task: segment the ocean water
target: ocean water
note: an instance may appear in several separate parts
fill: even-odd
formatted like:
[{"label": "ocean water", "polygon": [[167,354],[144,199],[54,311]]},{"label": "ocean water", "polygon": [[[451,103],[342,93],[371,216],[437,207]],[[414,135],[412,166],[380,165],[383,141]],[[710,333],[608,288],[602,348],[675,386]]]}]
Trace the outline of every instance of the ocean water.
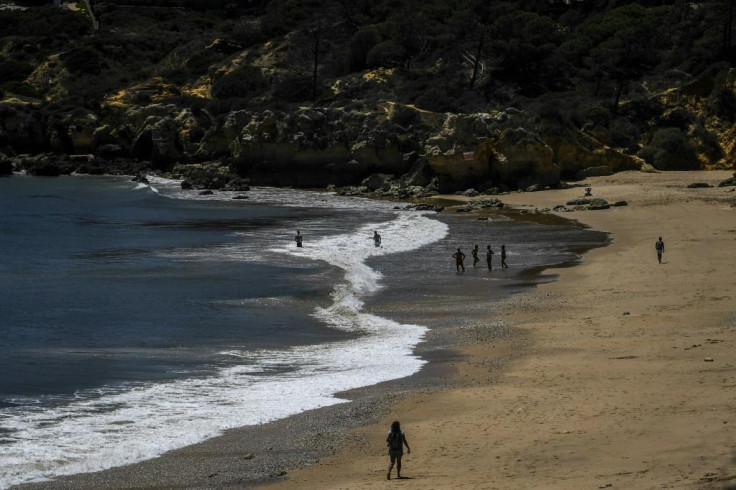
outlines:
[{"label": "ocean water", "polygon": [[[382,301],[431,301],[434,294],[466,296],[469,283],[483,297],[502,297],[505,289],[525,286],[530,270],[578,259],[574,249],[602,240],[597,234],[576,228],[510,220],[500,216],[488,221],[396,209],[393,203],[293,190],[255,188],[246,200],[232,200],[233,192],[202,196],[195,191],[182,191],[176,182],[152,178],[150,187],[120,178],[70,177],[47,179],[13,176],[0,182],[0,487],[133,463],[212,437],[230,428],[267,422],[307,410],[343,402],[337,392],[412,375],[426,362],[413,352],[428,331],[425,326],[372,314],[370,306]],[[474,269],[468,246],[474,242],[498,249],[507,242],[511,270],[487,272],[484,260]],[[465,275],[456,275],[451,254],[460,245],[468,256]],[[296,228],[305,236],[303,248],[295,248],[293,238]],[[382,247],[375,247],[371,238],[375,229],[384,237]]]}]

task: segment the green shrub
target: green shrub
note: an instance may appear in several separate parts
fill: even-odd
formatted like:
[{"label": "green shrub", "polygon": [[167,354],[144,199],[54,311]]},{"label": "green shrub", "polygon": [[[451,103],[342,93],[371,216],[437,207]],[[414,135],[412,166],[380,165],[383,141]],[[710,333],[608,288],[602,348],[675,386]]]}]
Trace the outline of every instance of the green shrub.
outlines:
[{"label": "green shrub", "polygon": [[265,41],[268,40],[259,26],[251,24],[241,24],[233,27],[229,35],[229,37],[239,44],[244,48],[247,48]]},{"label": "green shrub", "polygon": [[73,74],[91,74],[95,75],[100,73],[102,69],[100,56],[98,52],[92,48],[87,46],[75,49],[67,53],[62,57],[62,61],[66,69]]},{"label": "green shrub", "polygon": [[610,126],[608,134],[608,143],[612,146],[624,148],[630,148],[634,146],[638,139],[639,132],[637,127],[624,118],[620,118],[613,121]]},{"label": "green shrub", "polygon": [[405,55],[404,49],[398,44],[391,40],[387,40],[373,47],[367,54],[367,65],[370,67],[393,67],[400,66]]},{"label": "green shrub", "polygon": [[733,90],[734,76],[731,72],[724,71],[717,76],[715,81],[715,85],[707,100],[707,109],[709,113],[727,121],[732,122],[736,121],[736,95]]},{"label": "green shrub", "polygon": [[267,87],[268,83],[259,68],[250,66],[246,66],[225,75],[213,83],[211,93],[213,98],[217,99],[242,98],[250,98]]},{"label": "green shrub", "polygon": [[291,75],[282,79],[274,86],[273,97],[287,102],[297,102],[309,100],[312,94],[312,80],[310,76]]},{"label": "green shrub", "polygon": [[11,93],[17,95],[28,97],[32,97],[36,98],[42,96],[35,88],[30,85],[19,81],[10,81],[4,83],[0,85],[0,89],[7,94]]},{"label": "green shrub", "polygon": [[450,112],[454,110],[454,100],[443,90],[436,87],[431,87],[416,99],[414,103],[416,106],[426,110],[437,112]]},{"label": "green shrub", "polygon": [[611,114],[609,108],[602,105],[595,105],[584,107],[579,111],[581,116],[586,122],[590,122],[597,126],[608,127],[611,120]]},{"label": "green shrub", "polygon": [[393,113],[390,121],[403,127],[408,127],[420,121],[419,119],[417,111],[402,105],[397,104],[394,107]]},{"label": "green shrub", "polygon": [[367,65],[368,55],[373,48],[378,44],[380,38],[377,28],[370,26],[356,31],[351,38],[348,44],[349,68],[352,71],[359,71],[365,69]]},{"label": "green shrub", "polygon": [[679,170],[696,169],[701,167],[700,163],[697,158],[694,144],[688,138],[686,134],[678,128],[674,128],[670,127],[657,130],[654,134],[649,144],[640,150],[639,156],[659,170]]},{"label": "green shrub", "polygon": [[11,81],[22,81],[34,70],[33,66],[29,63],[11,60],[8,60],[0,63],[0,83]]}]

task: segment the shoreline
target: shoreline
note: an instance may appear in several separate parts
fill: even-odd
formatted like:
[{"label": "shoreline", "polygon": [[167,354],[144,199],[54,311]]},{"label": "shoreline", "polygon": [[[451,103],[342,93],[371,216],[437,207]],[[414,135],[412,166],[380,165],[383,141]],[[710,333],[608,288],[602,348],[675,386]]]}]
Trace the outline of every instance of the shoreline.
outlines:
[{"label": "shoreline", "polygon": [[[102,488],[179,486],[184,487],[221,487],[264,484],[282,475],[283,469],[314,464],[318,460],[330,455],[345,437],[346,431],[375,422],[386,412],[386,398],[401,400],[409,393],[446,389],[450,381],[454,386],[467,385],[467,380],[447,381],[457,379],[455,365],[463,361],[454,348],[460,343],[487,341],[491,338],[485,328],[469,325],[460,332],[467,338],[461,341],[453,340],[447,348],[444,338],[427,349],[425,342],[416,354],[429,362],[422,370],[411,376],[341,393],[338,397],[347,399],[348,403],[308,411],[261,426],[248,426],[229,430],[225,434],[203,442],[176,450],[146,461],[96,472],[62,476],[52,481],[19,485],[13,488]],[[502,338],[511,343],[507,329],[501,325],[491,336],[495,339]],[[518,347],[508,349],[503,358],[518,354]],[[337,428],[325,422],[330,419],[342,421]],[[495,302],[507,301],[509,295],[505,294]],[[462,220],[476,218],[457,215]],[[419,308],[418,304],[405,306]],[[516,277],[527,282],[528,278]],[[268,442],[272,439],[283,439],[273,442]]]},{"label": "shoreline", "polygon": [[[178,450],[153,460],[102,472],[64,477],[53,482],[53,488],[158,488],[146,476],[162,470],[154,462],[163,458],[178,459],[177,465],[169,462],[165,487],[242,488],[246,485],[264,484],[269,488],[348,488],[393,484],[385,481],[385,455],[382,445],[386,422],[399,417],[415,452],[405,459],[404,474],[412,478],[401,483],[417,487],[451,488],[461,483],[474,488],[519,488],[530,486],[561,488],[599,484],[601,472],[593,467],[581,468],[580,455],[567,462],[563,451],[545,459],[543,450],[536,451],[533,467],[524,466],[529,450],[547,437],[545,420],[532,424],[519,414],[536,415],[546,405],[556,420],[566,411],[549,401],[565,401],[558,389],[574,387],[574,376],[555,378],[540,367],[551,355],[553,368],[570,367],[571,354],[556,352],[578,349],[544,337],[554,330],[560,329],[574,347],[580,333],[567,326],[568,312],[561,316],[560,303],[571,301],[568,286],[586,282],[591,264],[623,253],[617,249],[633,237],[623,228],[612,229],[614,243],[589,251],[578,267],[553,269],[558,279],[517,294],[501,313],[514,332],[500,341],[486,339],[441,354],[446,358],[431,362],[430,371],[346,393],[357,396],[350,403],[319,409],[319,418],[310,411],[262,426],[235,429],[223,436]],[[201,474],[211,466],[243,474],[243,463],[260,457],[249,449],[255,444],[289,457],[300,451],[302,455],[286,464],[305,468],[283,474],[275,467],[267,480],[231,480],[226,484],[217,483],[222,473],[209,473],[195,483],[179,480],[188,471]],[[563,193],[581,193],[579,189],[505,195],[504,202],[521,209],[563,202]],[[650,488],[661,483],[648,477],[652,470],[645,471],[620,471],[615,484],[630,488]],[[300,441],[300,448],[263,441],[292,432],[299,423],[311,427],[318,437]],[[606,210],[562,214],[597,230],[606,229]],[[683,172],[687,181],[719,179],[716,172]],[[485,447],[484,433],[494,428],[504,436],[491,447]],[[453,421],[467,439],[458,450],[457,436],[446,434]],[[722,464],[720,472],[706,477],[719,484],[733,475]],[[596,190],[609,179],[616,185],[628,175],[591,179]],[[629,355],[608,358],[609,362],[638,363],[641,356]],[[573,321],[591,306],[580,300],[573,305]],[[463,422],[468,417],[499,421],[486,427]],[[344,429],[332,433],[328,419],[349,420]],[[555,428],[554,436],[567,440],[579,430]],[[407,395],[403,385],[418,376],[426,378]],[[546,387],[535,386],[530,372],[550,382]],[[506,442],[517,459],[506,459],[501,449]],[[498,469],[503,461],[505,475],[490,474],[484,466]],[[570,473],[560,477],[552,474],[557,467],[569,469]],[[49,488],[48,481],[17,488]],[[699,480],[685,484],[682,488],[704,488]],[[736,315],[732,313],[730,336],[736,329]],[[710,345],[724,350],[731,340]],[[539,390],[553,391],[555,396],[540,397]],[[732,410],[736,404],[727,398],[726,406]],[[561,365],[555,356],[568,357]],[[665,232],[669,256],[672,247]],[[584,366],[590,368],[591,359],[585,359]],[[627,317],[639,317],[633,309]],[[533,394],[524,392],[530,383]],[[595,432],[589,427],[579,434]],[[715,190],[693,189],[701,193]],[[107,483],[97,478],[104,474]],[[722,450],[718,461],[725,458]]]},{"label": "shoreline", "polygon": [[[736,364],[732,355],[736,340],[736,266],[732,258],[736,237],[736,195],[723,188],[687,189],[690,182],[716,183],[732,174],[724,171],[649,173],[629,172],[587,179],[595,196],[630,202],[628,207],[561,214],[596,230],[611,232],[612,244],[589,251],[580,266],[557,270],[558,280],[518,295],[515,310],[507,315],[510,325],[530,339],[526,355],[510,360],[502,370],[489,369],[495,346],[489,343],[464,347],[456,376],[477,380],[474,386],[413,395],[391,406],[390,413],[379,422],[354,431],[366,442],[358,448],[347,447],[312,467],[299,470],[264,488],[390,488],[398,483],[386,480],[385,432],[391,420],[400,419],[413,450],[405,456],[402,485],[417,488],[669,488],[722,489],[736,487],[736,393]],[[582,194],[581,188],[506,195],[503,202],[522,209],[552,208]],[[663,264],[657,264],[653,244],[661,234],[667,246]]]}]

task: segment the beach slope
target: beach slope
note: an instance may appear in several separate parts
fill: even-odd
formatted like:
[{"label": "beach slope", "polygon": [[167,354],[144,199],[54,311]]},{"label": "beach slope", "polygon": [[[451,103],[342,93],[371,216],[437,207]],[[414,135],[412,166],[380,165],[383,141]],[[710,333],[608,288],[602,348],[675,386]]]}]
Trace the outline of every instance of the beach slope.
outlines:
[{"label": "beach slope", "polygon": [[[507,309],[505,320],[533,340],[523,356],[506,364],[500,374],[492,361],[503,346],[490,344],[465,347],[457,375],[471,381],[463,387],[415,394],[397,403],[380,423],[360,429],[368,444],[347,447],[314,466],[293,472],[269,488],[416,488],[643,488],[728,488],[736,485],[736,250],[736,193],[730,188],[686,188],[692,181],[714,184],[730,176],[731,172],[682,172],[652,173],[627,172],[588,180],[594,195],[612,202],[626,200],[629,205],[605,210],[560,213],[595,229],[612,233],[612,245],[587,252],[581,266],[559,270],[560,279],[520,295]],[[400,419],[413,451],[404,458],[403,481],[386,481],[385,433],[393,419]],[[583,195],[582,188],[504,195],[503,202],[524,209],[551,208]],[[658,264],[654,244],[661,235],[666,245],[662,264]]]}]

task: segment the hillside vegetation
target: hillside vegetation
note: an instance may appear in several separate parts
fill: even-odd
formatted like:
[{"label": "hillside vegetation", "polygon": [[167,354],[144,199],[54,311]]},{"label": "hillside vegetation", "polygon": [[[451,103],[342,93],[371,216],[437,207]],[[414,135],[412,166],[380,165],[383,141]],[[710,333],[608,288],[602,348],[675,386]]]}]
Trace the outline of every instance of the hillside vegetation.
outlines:
[{"label": "hillside vegetation", "polygon": [[[631,2],[595,0],[497,2],[458,0],[247,0],[224,2],[119,0],[90,2],[100,29],[93,29],[90,13],[38,5],[21,12],[0,10],[0,152],[32,171],[37,160],[15,156],[23,153],[94,154],[81,170],[103,172],[123,168],[148,168],[186,173],[186,166],[207,163],[264,183],[296,185],[355,184],[374,172],[398,176],[422,165],[431,167],[441,188],[523,187],[641,166],[645,162],[658,169],[732,168],[735,160],[736,76],[732,35],[736,0]],[[78,163],[70,163],[58,171],[80,170]],[[461,153],[474,151],[474,160],[464,161]],[[278,177],[287,169],[291,177]]]}]

